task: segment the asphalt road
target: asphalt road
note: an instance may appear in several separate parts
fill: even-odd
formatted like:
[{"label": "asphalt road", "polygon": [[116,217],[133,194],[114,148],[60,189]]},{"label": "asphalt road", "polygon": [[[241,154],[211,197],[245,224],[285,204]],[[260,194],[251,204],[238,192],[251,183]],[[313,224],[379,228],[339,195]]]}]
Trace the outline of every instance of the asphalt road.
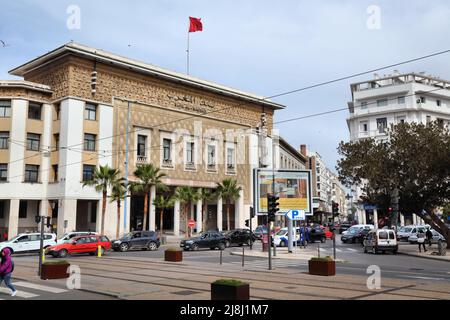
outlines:
[{"label": "asphalt road", "polygon": [[[398,279],[413,279],[427,283],[431,281],[450,281],[450,262],[446,262],[403,255],[394,255],[389,253],[376,255],[372,254],[364,254],[361,244],[342,244],[338,235],[336,243],[337,258],[346,261],[337,264],[337,272],[343,274],[367,276],[367,267],[375,265],[380,267],[382,277]],[[28,297],[18,297],[14,299],[87,299],[91,300],[102,299],[113,299],[112,297],[82,291],[72,290],[57,293],[49,292],[43,288],[37,288],[42,290],[36,290],[25,283],[25,288],[17,287],[32,295]],[[183,259],[200,262],[220,264],[220,250],[206,250],[184,252]],[[125,252],[109,252],[108,255],[122,257],[144,257],[163,258],[164,248],[174,244],[161,247],[158,251],[145,251],[141,250]],[[273,259],[273,268],[292,268],[308,271],[307,260]],[[244,268],[248,270],[268,270],[268,258],[250,257],[246,256]],[[222,263],[241,267],[242,261],[242,256],[230,255],[230,251],[242,251],[241,247],[228,248],[222,252]],[[322,255],[333,255],[332,240],[327,240],[326,244],[309,244],[310,248],[320,249]],[[3,285],[0,289],[0,299],[9,299],[7,290]],[[261,251],[261,243],[254,244],[253,250]],[[34,257],[22,257],[15,255],[14,260],[27,259],[33,259]],[[77,255],[71,259],[84,259],[86,255]],[[245,251],[249,253],[249,247],[244,247]],[[411,245],[402,243],[401,245]]]}]

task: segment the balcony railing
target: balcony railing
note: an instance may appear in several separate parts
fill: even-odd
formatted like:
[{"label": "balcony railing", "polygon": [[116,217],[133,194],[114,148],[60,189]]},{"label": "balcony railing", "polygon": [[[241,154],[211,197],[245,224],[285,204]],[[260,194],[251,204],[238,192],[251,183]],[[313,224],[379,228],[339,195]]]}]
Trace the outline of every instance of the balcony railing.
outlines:
[{"label": "balcony railing", "polygon": [[172,159],[163,159],[163,163],[162,163],[164,167],[173,167],[172,163]]},{"label": "balcony railing", "polygon": [[196,168],[195,163],[193,162],[188,162],[185,164],[185,168],[189,170],[195,170]]},{"label": "balcony railing", "polygon": [[207,164],[207,170],[210,171],[217,171],[216,166],[216,164]]},{"label": "balcony railing", "polygon": [[147,158],[146,156],[142,156],[138,155],[137,158],[137,159],[136,163],[139,164],[146,164],[147,162]]},{"label": "balcony railing", "polygon": [[236,173],[236,169],[234,164],[228,164],[227,167],[227,173],[232,174]]}]

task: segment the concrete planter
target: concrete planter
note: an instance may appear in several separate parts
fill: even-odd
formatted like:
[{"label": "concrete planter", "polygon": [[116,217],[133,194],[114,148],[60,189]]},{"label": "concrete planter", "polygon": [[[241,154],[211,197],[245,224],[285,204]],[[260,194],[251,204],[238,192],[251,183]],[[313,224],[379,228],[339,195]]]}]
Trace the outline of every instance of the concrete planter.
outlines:
[{"label": "concrete planter", "polygon": [[335,261],[323,261],[309,260],[309,274],[313,275],[326,276],[333,276],[336,274],[336,270]]},{"label": "concrete planter", "polygon": [[211,300],[249,300],[249,294],[250,288],[249,284],[244,284],[236,286],[232,285],[228,285],[211,283]]},{"label": "concrete planter", "polygon": [[55,279],[59,279],[68,278],[69,276],[68,269],[70,266],[70,264],[66,262],[66,263],[49,264],[45,263],[42,266],[41,272],[41,276],[40,276],[42,280]]},{"label": "concrete planter", "polygon": [[183,252],[181,251],[170,250],[166,250],[165,253],[165,261],[176,262],[181,262],[182,260],[182,256]]}]

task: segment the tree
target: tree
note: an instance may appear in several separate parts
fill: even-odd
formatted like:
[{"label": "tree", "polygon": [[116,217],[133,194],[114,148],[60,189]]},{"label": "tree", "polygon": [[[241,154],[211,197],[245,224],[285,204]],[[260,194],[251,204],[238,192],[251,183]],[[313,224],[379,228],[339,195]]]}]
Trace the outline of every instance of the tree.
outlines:
[{"label": "tree", "polygon": [[172,196],[157,195],[155,199],[153,203],[154,203],[155,207],[160,209],[160,227],[159,229],[162,236],[163,230],[163,218],[164,210],[173,207],[175,202],[175,198]]},{"label": "tree", "polygon": [[186,186],[181,186],[183,187],[178,187],[175,192],[175,198],[179,200],[181,205],[182,205],[183,210],[182,211],[182,219],[184,219],[186,223],[185,226],[185,233],[188,237],[189,233],[188,222],[188,213],[190,210],[190,205],[191,201],[196,201],[198,198],[198,194],[192,187]]},{"label": "tree", "polygon": [[120,170],[111,168],[108,165],[96,167],[92,176],[92,179],[83,183],[83,187],[88,186],[93,186],[97,192],[102,192],[102,209],[101,230],[101,234],[104,234],[105,217],[107,196],[108,188],[109,188],[117,184],[120,179]]},{"label": "tree", "polygon": [[241,187],[237,187],[237,181],[234,179],[226,179],[221,182],[217,184],[217,195],[222,198],[225,199],[227,208],[227,226],[226,230],[230,230],[230,208],[231,202],[237,200],[239,197],[240,192],[242,189]]},{"label": "tree", "polygon": [[199,193],[199,197],[202,201],[203,208],[202,209],[202,218],[203,216],[202,223],[202,231],[206,231],[207,215],[207,209],[208,201],[213,200],[216,196],[215,192],[213,190],[206,188],[202,188],[200,192]]},{"label": "tree", "polygon": [[131,183],[131,190],[136,193],[144,195],[144,213],[143,230],[145,230],[147,224],[148,212],[149,203],[152,203],[151,194],[151,190],[154,185],[157,188],[163,185],[160,179],[167,175],[162,173],[158,167],[156,167],[152,164],[146,164],[142,165],[139,165],[137,169],[134,171],[134,175],[140,180]]},{"label": "tree", "polygon": [[381,142],[377,142],[373,139],[362,139],[357,141],[346,143],[341,142],[338,149],[339,153],[342,157],[337,166],[340,180],[347,186],[358,184],[363,186],[363,190],[366,195],[363,201],[373,203],[385,209],[391,205],[393,191],[397,189],[399,198],[399,210],[405,213],[409,212],[417,215],[439,232],[446,238],[448,247],[450,248],[450,230],[433,210],[443,205],[450,200],[450,133],[447,128],[443,128],[436,122],[425,124],[405,123],[392,126],[388,133],[387,139]]},{"label": "tree", "polygon": [[116,239],[119,239],[120,233],[120,217],[121,201],[127,197],[128,191],[125,184],[125,180],[124,178],[120,178],[112,187],[112,192],[110,196],[110,201],[112,202],[116,201],[117,203],[117,224],[116,235]]}]

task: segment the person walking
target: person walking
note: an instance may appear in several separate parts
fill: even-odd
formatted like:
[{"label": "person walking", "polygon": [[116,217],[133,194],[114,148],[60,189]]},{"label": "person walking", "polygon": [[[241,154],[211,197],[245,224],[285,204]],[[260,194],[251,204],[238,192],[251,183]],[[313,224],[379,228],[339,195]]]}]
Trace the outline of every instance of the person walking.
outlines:
[{"label": "person walking", "polygon": [[432,244],[431,242],[433,237],[432,231],[431,233],[431,229],[427,229],[426,234],[427,241],[429,245],[430,248]]},{"label": "person walking", "polygon": [[7,287],[11,289],[12,293],[11,292],[11,296],[15,296],[17,293],[17,291],[11,282],[11,277],[14,270],[14,263],[11,258],[11,252],[9,248],[4,248],[1,252],[0,276],[0,286],[4,280]]},{"label": "person walking", "polygon": [[425,246],[425,234],[423,230],[421,229],[418,230],[417,236],[418,240],[417,240],[419,248],[419,252],[423,252],[421,250],[421,246],[423,246],[424,252],[427,252],[427,250]]}]

